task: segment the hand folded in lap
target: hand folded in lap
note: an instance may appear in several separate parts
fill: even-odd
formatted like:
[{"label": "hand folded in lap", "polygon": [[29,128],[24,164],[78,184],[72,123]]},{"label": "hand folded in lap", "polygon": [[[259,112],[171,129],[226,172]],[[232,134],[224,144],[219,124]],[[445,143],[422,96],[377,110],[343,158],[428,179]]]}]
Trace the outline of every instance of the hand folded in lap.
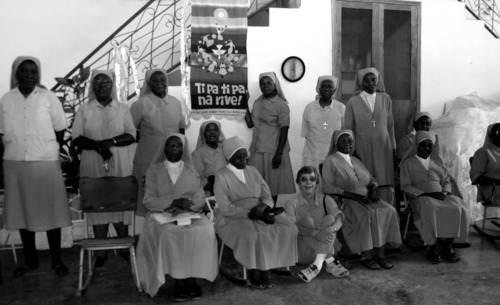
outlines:
[{"label": "hand folded in lap", "polygon": [[256,221],[257,220],[262,220],[264,223],[269,224],[273,224],[275,220],[273,215],[272,215],[267,211],[270,210],[268,206],[263,203],[259,203],[258,205],[252,208],[248,214],[249,219]]},{"label": "hand folded in lap", "polygon": [[367,188],[368,190],[368,198],[371,202],[369,203],[375,203],[381,200],[380,199],[378,196],[378,188],[376,184],[372,183],[373,184],[369,184]]},{"label": "hand folded in lap", "polygon": [[190,199],[184,198],[173,199],[171,206],[170,206],[165,209],[166,212],[170,212],[174,217],[180,214],[191,211],[191,207],[195,204]]},{"label": "hand folded in lap", "polygon": [[426,196],[434,198],[438,200],[444,200],[445,196],[445,194],[441,192],[431,192],[429,193],[424,193],[419,195],[418,197]]},{"label": "hand folded in lap", "polygon": [[330,244],[334,242],[336,236],[336,232],[333,226],[331,226],[324,228],[320,229],[316,235],[315,236],[319,241]]}]

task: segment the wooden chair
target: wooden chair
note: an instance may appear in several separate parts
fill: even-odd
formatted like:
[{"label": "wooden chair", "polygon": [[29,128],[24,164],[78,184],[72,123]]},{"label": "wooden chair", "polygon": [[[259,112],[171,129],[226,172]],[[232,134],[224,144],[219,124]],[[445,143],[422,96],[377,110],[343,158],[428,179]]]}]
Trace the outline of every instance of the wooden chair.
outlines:
[{"label": "wooden chair", "polygon": [[[479,188],[491,186],[492,191],[491,193],[491,197],[485,200],[481,201],[481,203],[484,209],[483,214],[483,219],[479,220],[473,222],[472,226],[476,231],[482,235],[487,237],[493,240],[500,240],[500,230],[494,230],[495,227],[500,228],[500,217],[488,217],[487,212],[489,208],[499,208],[494,203],[496,199],[495,196],[495,190],[498,186],[494,183],[489,185],[485,185],[475,184],[479,192]],[[472,168],[473,157],[469,157],[469,162]],[[491,234],[486,231],[492,231],[496,233]],[[490,224],[487,229],[488,222]]]},{"label": "wooden chair", "polygon": [[[81,177],[79,184],[82,210],[84,214],[85,230],[85,237],[81,242],[78,289],[76,295],[80,296],[83,293],[90,283],[95,265],[94,251],[109,250],[128,249],[130,253],[131,270],[135,285],[139,293],[142,290],[140,285],[136,260],[135,247],[136,242],[134,228],[135,228],[134,215],[132,221],[129,237],[123,238],[111,238],[103,239],[89,238],[87,219],[86,213],[135,211],[138,185],[137,180],[132,176],[126,177],[109,177],[95,178]],[[88,265],[87,276],[83,284],[84,262],[84,258],[86,250],[88,253]]]}]

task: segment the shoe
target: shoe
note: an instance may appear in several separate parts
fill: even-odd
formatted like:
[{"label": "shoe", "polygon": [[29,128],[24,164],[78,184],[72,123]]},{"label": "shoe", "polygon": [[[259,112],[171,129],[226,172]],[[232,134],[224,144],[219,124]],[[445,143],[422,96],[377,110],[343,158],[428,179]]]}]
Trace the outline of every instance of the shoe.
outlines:
[{"label": "shoe", "polygon": [[325,265],[325,271],[330,274],[337,278],[345,277],[349,275],[349,271],[343,266],[341,265],[340,261],[336,260],[334,260],[334,261],[330,263]]},{"label": "shoe", "polygon": [[460,261],[460,258],[453,249],[454,248],[450,248],[446,250],[445,250],[443,254],[443,256],[448,262],[452,263],[456,263]]},{"label": "shoe", "polygon": [[387,269],[392,269],[394,267],[393,264],[392,264],[385,258],[379,258],[381,259],[377,259],[376,261],[382,268]]},{"label": "shoe", "polygon": [[188,295],[186,283],[186,280],[177,280],[176,278],[175,282],[173,296],[176,301],[185,301],[187,300],[189,296]]},{"label": "shoe", "polygon": [[301,270],[298,275],[304,282],[309,282],[313,279],[318,275],[320,271],[315,264],[311,264],[308,268]]},{"label": "shoe", "polygon": [[12,274],[14,278],[18,278],[22,276],[28,272],[34,269],[36,269],[38,268],[38,264],[24,264],[22,265],[21,265],[14,270],[13,274]]},{"label": "shoe", "polygon": [[427,260],[434,264],[438,264],[441,263],[442,260],[437,249],[436,245],[435,245],[433,246],[432,246],[427,250],[426,255]]},{"label": "shoe", "polygon": [[470,244],[472,243],[466,242],[462,243],[454,243],[452,244],[453,248],[469,248],[473,245]]},{"label": "shoe", "polygon": [[195,279],[191,278],[188,281],[189,284],[187,288],[187,292],[190,298],[194,300],[197,299],[199,299],[202,295],[202,290],[200,286],[196,283]]},{"label": "shoe", "polygon": [[252,269],[248,270],[248,277],[250,282],[250,286],[255,289],[263,289],[265,288],[263,284],[261,283],[260,278],[260,274],[259,270],[255,269]]},{"label": "shoe", "polygon": [[65,275],[69,274],[69,268],[63,264],[61,263],[53,267],[53,268],[57,276],[58,275]]},{"label": "shoe", "polygon": [[375,260],[371,259],[362,259],[360,262],[363,266],[370,270],[379,270],[380,268],[380,266]]},{"label": "shoe", "polygon": [[259,270],[259,274],[260,280],[261,285],[263,285],[264,289],[270,289],[274,287],[275,286],[272,281],[271,275],[269,270]]},{"label": "shoe", "polygon": [[107,258],[107,253],[103,256],[97,256],[96,254],[96,258],[95,267],[102,267],[106,261],[108,257]]}]

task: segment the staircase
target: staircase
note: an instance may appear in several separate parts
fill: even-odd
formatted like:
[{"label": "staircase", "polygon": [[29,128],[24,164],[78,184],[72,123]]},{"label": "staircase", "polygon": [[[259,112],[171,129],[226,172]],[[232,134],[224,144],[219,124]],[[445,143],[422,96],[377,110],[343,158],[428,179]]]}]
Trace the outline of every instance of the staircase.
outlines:
[{"label": "staircase", "polygon": [[500,38],[500,10],[498,0],[459,0],[459,2],[465,2],[466,8],[475,19],[484,21],[484,27],[496,38]]}]

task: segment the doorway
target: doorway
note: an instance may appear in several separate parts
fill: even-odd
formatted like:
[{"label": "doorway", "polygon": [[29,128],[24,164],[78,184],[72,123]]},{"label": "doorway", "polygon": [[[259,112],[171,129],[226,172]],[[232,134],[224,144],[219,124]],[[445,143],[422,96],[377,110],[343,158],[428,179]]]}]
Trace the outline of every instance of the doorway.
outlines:
[{"label": "doorway", "polygon": [[393,113],[395,124],[396,142],[407,133],[407,128],[414,114],[420,107],[419,93],[420,83],[420,54],[419,50],[420,38],[420,3],[415,2],[381,1],[360,1],[338,0],[333,7],[334,25],[334,73],[341,81],[336,97],[345,104],[354,93],[356,70],[368,67],[375,67],[380,72],[384,82],[386,91],[391,96],[393,103]]}]

